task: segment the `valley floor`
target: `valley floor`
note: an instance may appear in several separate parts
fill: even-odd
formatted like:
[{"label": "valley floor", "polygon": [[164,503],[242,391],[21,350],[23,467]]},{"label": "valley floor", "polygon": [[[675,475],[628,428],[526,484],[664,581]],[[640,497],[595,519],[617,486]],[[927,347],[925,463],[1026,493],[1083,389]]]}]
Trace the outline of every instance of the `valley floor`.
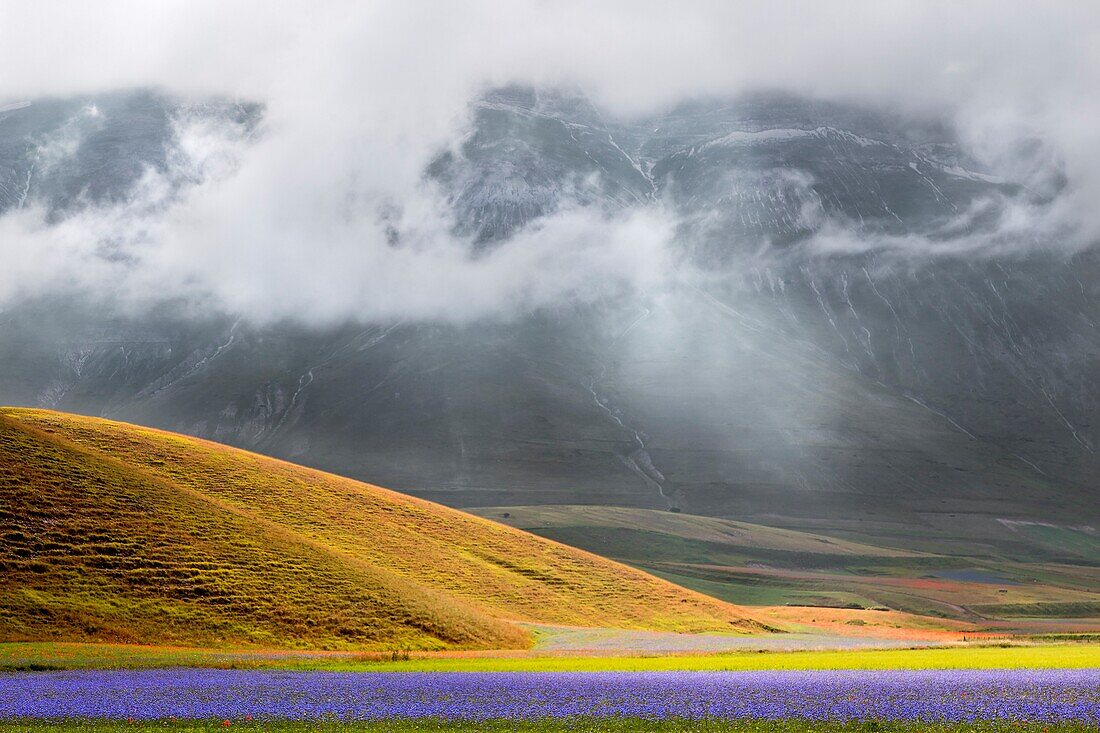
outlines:
[{"label": "valley floor", "polygon": [[729,733],[763,733],[770,730],[779,733],[961,733],[973,731],[979,733],[1076,733],[1080,731],[1095,731],[1095,725],[1086,723],[1021,723],[1017,721],[982,721],[936,724],[895,721],[865,721],[846,723],[827,723],[808,721],[730,720],[659,720],[635,718],[540,720],[533,721],[487,720],[474,722],[433,720],[404,720],[360,722],[231,721],[228,727],[223,720],[195,721],[152,721],[138,722],[89,720],[69,721],[49,721],[27,720],[0,724],[0,733],[39,731],[46,733],[113,733],[117,731],[171,731],[175,733],[196,733],[239,729],[288,733],[323,731],[355,733],[414,733],[418,732],[463,733],[476,731],[486,733],[556,733],[560,731],[590,731],[602,733],[676,733],[698,732]]},{"label": "valley floor", "polygon": [[682,586],[744,606],[759,620],[788,631],[922,642],[1019,634],[1100,633],[1100,542],[1091,528],[989,520],[982,537],[932,539],[897,525],[823,520],[812,527],[801,526],[794,518],[771,517],[774,526],[690,514],[606,506],[562,505],[473,508],[473,513],[634,566]]},{"label": "valley floor", "polygon": [[699,731],[824,733],[960,733],[964,731],[1043,733],[1095,730],[1100,717],[1100,643],[769,652],[759,651],[685,655],[499,655],[424,653],[412,656],[336,652],[242,651],[65,644],[0,644],[0,731],[105,732],[119,730],[200,731],[234,729],[292,731],[545,731]]},{"label": "valley floor", "polygon": [[341,673],[176,668],[157,670],[97,670],[0,674],[0,722],[36,729],[40,720],[60,730],[103,729],[118,721],[173,730],[181,720],[279,730],[283,721],[346,725],[350,730],[770,730],[929,730],[1016,729],[1023,723],[1095,726],[1100,718],[1100,669],[982,669],[558,672]]},{"label": "valley floor", "polygon": [[1000,669],[1100,669],[1100,643],[1076,643],[1033,645],[1024,643],[996,645],[964,644],[953,646],[892,649],[840,649],[781,651],[750,650],[716,653],[676,653],[639,650],[610,653],[553,652],[377,653],[240,649],[230,650],[100,644],[38,643],[0,643],[0,673],[54,670],[200,668],[223,669],[357,672],[543,672],[833,670]]}]

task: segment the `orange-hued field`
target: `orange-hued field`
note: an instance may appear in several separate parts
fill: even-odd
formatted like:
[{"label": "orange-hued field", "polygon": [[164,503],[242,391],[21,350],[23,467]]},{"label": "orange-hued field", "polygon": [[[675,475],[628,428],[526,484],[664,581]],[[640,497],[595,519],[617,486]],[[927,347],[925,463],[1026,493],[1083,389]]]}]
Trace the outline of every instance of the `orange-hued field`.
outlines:
[{"label": "orange-hued field", "polygon": [[259,644],[267,647],[393,649],[525,648],[533,642],[522,622],[679,631],[760,631],[739,607],[690,591],[624,565],[490,521],[381,488],[193,438],[105,420],[30,409],[0,408],[0,640],[99,641],[220,645]]}]

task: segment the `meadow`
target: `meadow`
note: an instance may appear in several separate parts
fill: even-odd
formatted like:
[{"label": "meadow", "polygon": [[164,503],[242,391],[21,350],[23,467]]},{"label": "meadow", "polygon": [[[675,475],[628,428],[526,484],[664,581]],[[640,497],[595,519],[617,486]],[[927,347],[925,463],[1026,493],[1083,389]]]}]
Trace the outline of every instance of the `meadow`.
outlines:
[{"label": "meadow", "polygon": [[434,719],[456,721],[561,719],[742,720],[841,722],[874,720],[955,723],[982,720],[1100,723],[1100,669],[1062,670],[968,670],[532,673],[346,673],[184,669],[27,673],[4,676],[0,689],[0,720],[228,720],[317,720],[370,721]]},{"label": "meadow", "polygon": [[968,646],[906,649],[868,649],[767,652],[750,651],[716,654],[658,654],[622,653],[613,655],[469,653],[451,654],[315,652],[290,650],[214,649],[120,645],[30,643],[0,644],[0,672],[83,670],[126,670],[179,668],[353,672],[617,672],[831,670],[1100,669],[1100,644],[1080,643],[1075,644]]},{"label": "meadow", "polygon": [[1064,731],[1095,730],[1100,718],[1100,644],[1076,644],[643,656],[492,656],[427,653],[421,655],[210,649],[38,643],[0,645],[0,731],[223,730],[227,727],[277,731],[320,730],[345,731],[731,731],[847,732]]},{"label": "meadow", "polygon": [[1002,537],[942,547],[931,546],[918,534],[861,530],[843,522],[814,522],[815,530],[780,528],[721,518],[623,507],[561,505],[472,508],[474,513],[638,567],[674,583],[750,607],[764,621],[812,627],[838,626],[821,613],[807,613],[806,608],[892,609],[894,616],[854,615],[851,619],[885,628],[893,625],[1032,633],[1056,628],[1061,624],[1092,631],[1100,629],[1100,594],[1096,589],[1100,542],[1089,528],[1049,527],[1019,523],[1005,526]]},{"label": "meadow", "polygon": [[0,733],[21,733],[25,731],[38,731],[60,733],[113,733],[117,731],[165,731],[171,733],[199,733],[237,729],[269,731],[273,733],[299,733],[305,731],[330,731],[334,733],[495,733],[560,733],[574,732],[607,733],[687,733],[700,731],[706,733],[1076,733],[1097,730],[1094,724],[1077,722],[1045,723],[1010,721],[969,721],[965,723],[922,723],[903,721],[820,722],[797,720],[777,721],[704,719],[700,720],[656,720],[633,718],[614,718],[592,719],[581,718],[573,720],[546,719],[529,721],[485,720],[474,723],[433,719],[347,722],[339,721],[231,721],[227,727],[224,720],[192,721],[111,721],[93,720],[59,721],[22,720],[8,723],[0,722]]}]

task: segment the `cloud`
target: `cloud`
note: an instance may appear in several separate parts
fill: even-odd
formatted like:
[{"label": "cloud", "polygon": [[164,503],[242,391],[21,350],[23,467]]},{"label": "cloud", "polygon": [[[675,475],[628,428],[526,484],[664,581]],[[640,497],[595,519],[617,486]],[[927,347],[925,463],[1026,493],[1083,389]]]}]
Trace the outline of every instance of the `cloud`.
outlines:
[{"label": "cloud", "polygon": [[[1100,145],[1093,130],[1100,113],[1100,8],[1094,2],[1039,3],[894,1],[890,2],[666,3],[497,0],[465,3],[405,2],[133,2],[49,2],[0,5],[0,99],[22,99],[152,85],[182,95],[221,95],[264,103],[263,129],[255,139],[196,120],[180,120],[175,174],[148,173],[131,202],[86,210],[58,224],[34,208],[0,217],[0,255],[11,264],[0,277],[0,298],[15,298],[47,288],[68,287],[119,294],[136,304],[167,295],[268,319],[291,316],[310,321],[385,317],[466,318],[515,312],[614,290],[651,287],[669,266],[667,248],[675,223],[659,208],[615,216],[568,207],[482,257],[451,232],[441,200],[421,176],[428,159],[467,125],[468,102],[481,88],[509,82],[579,86],[615,115],[648,113],[689,97],[771,87],[949,117],[987,164],[1041,190],[1056,172],[1068,180],[1054,211],[1058,229],[1088,240],[1100,233]],[[874,247],[827,229],[820,240],[823,247]],[[402,247],[391,246],[384,211],[400,216]],[[903,237],[884,244],[911,252],[930,244]],[[183,191],[170,179],[181,170],[196,184]],[[1020,151],[1038,134],[1044,145]],[[1037,212],[1014,211],[1033,222]]]},{"label": "cloud", "polygon": [[[400,246],[388,241],[374,197],[349,178],[341,190],[313,188],[326,179],[303,174],[291,181],[282,180],[289,151],[267,150],[268,141],[248,142],[242,126],[201,117],[177,122],[171,157],[164,173],[149,168],[124,202],[87,206],[57,220],[40,204],[0,216],[0,241],[13,244],[0,285],[0,302],[9,302],[45,291],[73,291],[140,310],[170,297],[186,308],[228,310],[261,322],[290,318],[308,323],[326,324],[348,319],[429,319],[450,320],[510,316],[566,302],[593,300],[660,284],[670,267],[667,257],[673,219],[657,206],[612,214],[597,209],[567,204],[487,253],[476,255],[470,241],[453,235],[447,205],[423,180],[383,222],[402,231]],[[60,137],[47,152],[72,146]],[[280,147],[292,139],[274,139]],[[330,161],[336,170],[338,149]]]}]

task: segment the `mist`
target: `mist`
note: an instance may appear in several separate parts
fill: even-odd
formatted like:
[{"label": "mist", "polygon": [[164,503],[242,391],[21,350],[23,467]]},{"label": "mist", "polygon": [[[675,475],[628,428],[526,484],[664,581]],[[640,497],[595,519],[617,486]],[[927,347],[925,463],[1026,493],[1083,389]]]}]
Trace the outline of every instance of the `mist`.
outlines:
[{"label": "mist", "polygon": [[[175,121],[172,159],[166,173],[149,169],[125,200],[87,206],[60,219],[34,203],[0,216],[0,305],[52,293],[75,293],[136,311],[171,298],[187,309],[242,314],[259,323],[289,318],[310,324],[406,318],[455,321],[511,317],[538,309],[658,289],[691,273],[678,255],[678,215],[658,203],[612,211],[569,202],[486,251],[456,232],[444,194],[423,174],[432,159],[470,133],[471,102],[487,89],[506,83],[581,90],[609,117],[629,118],[657,113],[684,100],[772,88],[945,121],[991,174],[1020,184],[1031,196],[1001,205],[992,228],[975,233],[960,212],[957,237],[866,235],[844,222],[826,222],[804,248],[817,253],[885,251],[911,258],[1013,254],[1039,245],[1073,251],[1092,246],[1100,232],[1100,146],[1093,129],[1100,112],[1100,10],[1092,3],[851,3],[687,4],[491,2],[471,3],[333,3],[307,12],[293,3],[121,3],[8,5],[0,9],[0,60],[11,72],[0,83],[0,103],[148,87],[185,99],[224,98],[263,106],[257,127],[182,117]],[[64,166],[66,140],[44,142],[45,160]]]}]

